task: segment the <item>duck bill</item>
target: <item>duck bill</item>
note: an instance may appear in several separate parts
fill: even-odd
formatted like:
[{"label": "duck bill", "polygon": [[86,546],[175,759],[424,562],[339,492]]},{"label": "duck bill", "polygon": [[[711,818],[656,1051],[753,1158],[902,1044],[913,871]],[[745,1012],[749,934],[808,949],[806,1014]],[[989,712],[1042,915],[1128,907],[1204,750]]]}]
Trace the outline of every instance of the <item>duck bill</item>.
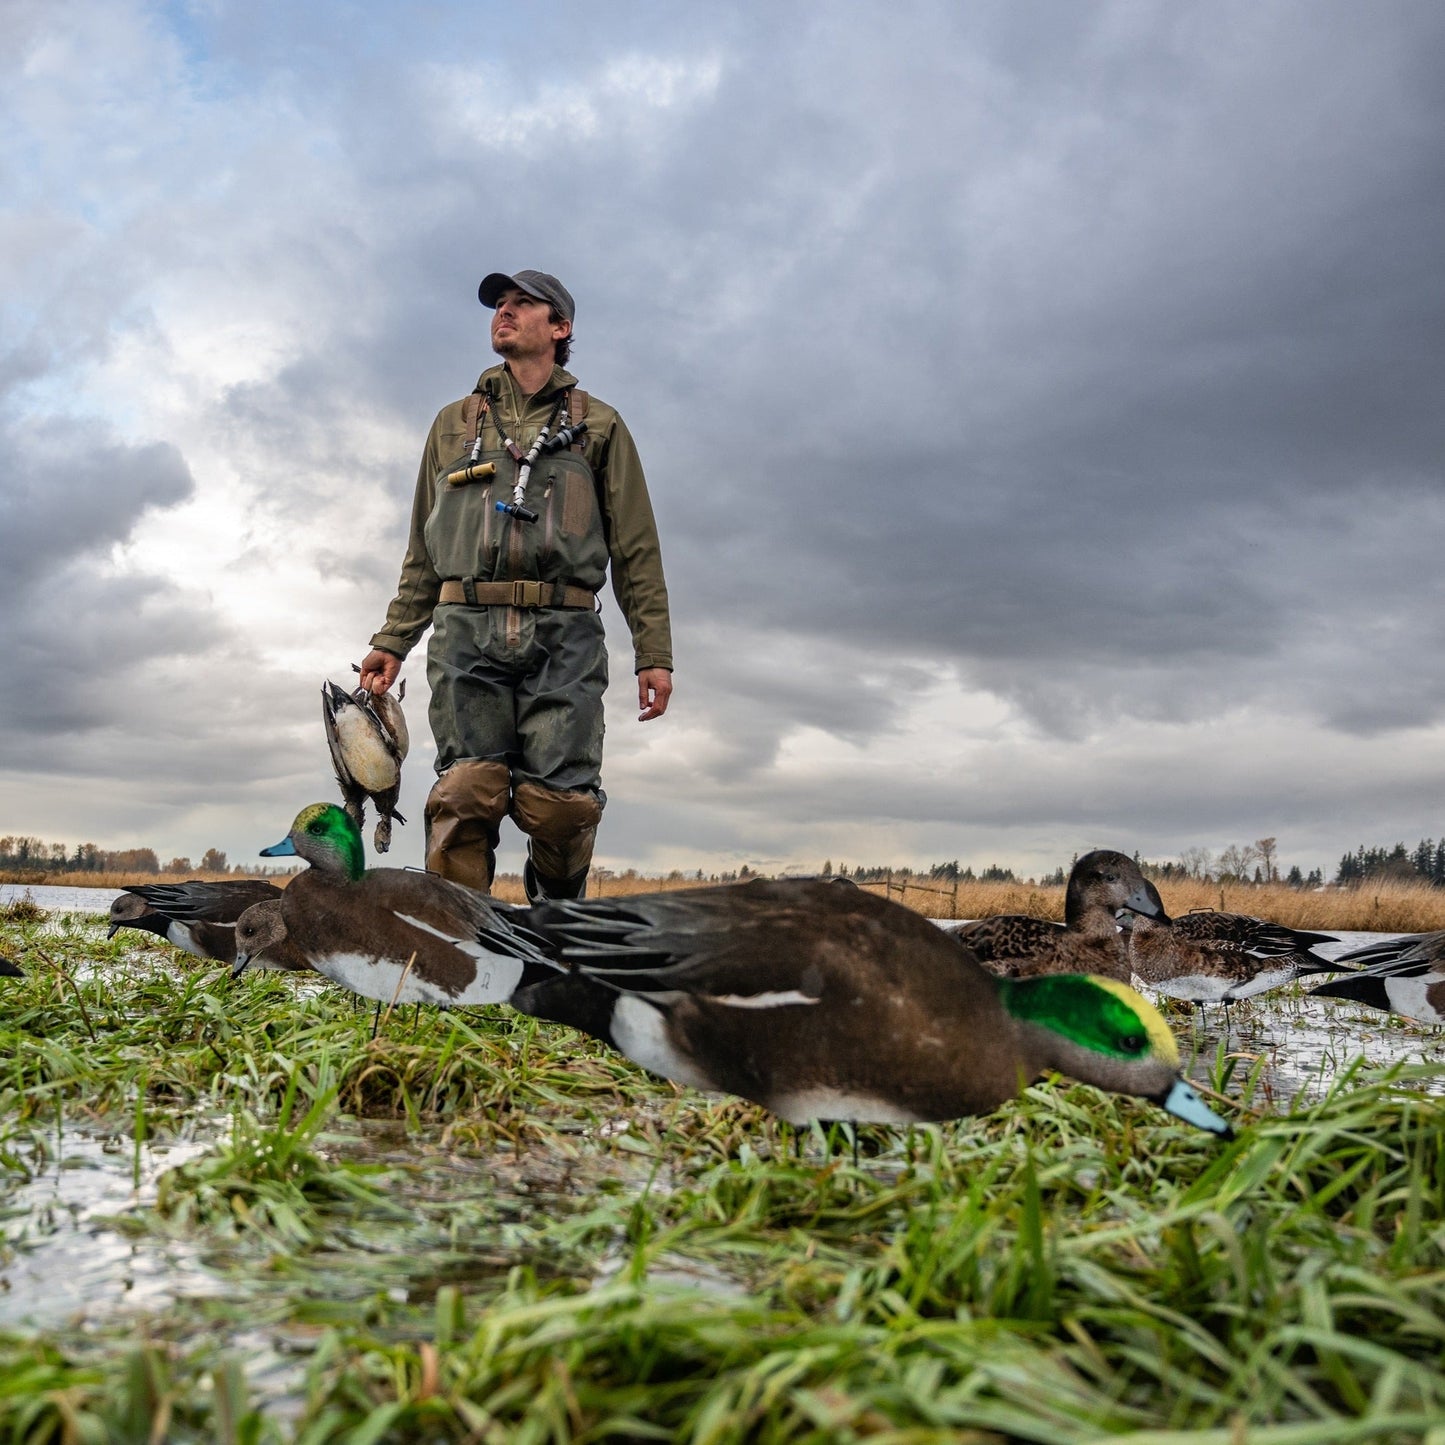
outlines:
[{"label": "duck bill", "polygon": [[1170,1114],[1198,1128],[1218,1135],[1226,1141],[1234,1139],[1235,1133],[1229,1123],[1211,1110],[1194,1088],[1181,1078],[1176,1080],[1169,1090],[1154,1100]]},{"label": "duck bill", "polygon": [[239,952],[231,969],[231,976],[232,980],[238,979],[246,969],[251,960],[251,955],[246,952]]},{"label": "duck bill", "polygon": [[261,850],[259,856],[267,857],[286,856],[296,856],[296,850],[289,835],[279,842]]},{"label": "duck bill", "polygon": [[1140,888],[1136,888],[1122,904],[1122,909],[1133,913],[1142,915],[1166,924],[1170,922],[1161,897],[1154,885],[1146,880]]}]

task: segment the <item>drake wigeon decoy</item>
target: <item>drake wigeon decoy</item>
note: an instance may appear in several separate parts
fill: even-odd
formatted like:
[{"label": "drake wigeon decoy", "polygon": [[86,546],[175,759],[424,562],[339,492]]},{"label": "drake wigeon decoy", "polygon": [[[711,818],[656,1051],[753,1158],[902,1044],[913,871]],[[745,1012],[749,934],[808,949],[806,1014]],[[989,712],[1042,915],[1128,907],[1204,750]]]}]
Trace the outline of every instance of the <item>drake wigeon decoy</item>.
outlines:
[{"label": "drake wigeon decoy", "polygon": [[[389,868],[365,869],[362,838],[351,816],[335,804],[315,803],[301,810],[284,840],[262,851],[262,857],[300,856],[311,865],[283,890],[280,913],[288,943],[318,972],[359,994],[379,1001],[461,1005],[506,1002],[513,990],[539,968],[555,973],[556,965],[514,921],[520,912],[433,873]],[[243,950],[236,957],[235,974],[244,970],[251,957]]]},{"label": "drake wigeon decoy", "polygon": [[[190,880],[175,884],[134,885],[125,889],[110,905],[108,938],[124,927],[150,932],[194,955],[233,965],[236,953],[235,921],[249,907],[268,900],[278,903],[283,890],[264,880],[228,880],[216,882]],[[298,972],[309,967],[293,949],[278,947],[257,961],[256,966]]]},{"label": "drake wigeon decoy", "polygon": [[375,695],[360,687],[350,693],[329,679],[322,687],[324,726],[336,776],[346,809],[359,829],[364,825],[364,803],[369,796],[378,815],[373,841],[378,854],[389,851],[392,821],[405,824],[405,818],[395,809],[400,790],[400,769],[409,749],[409,734],[400,703],[406,693],[404,680],[394,692]]},{"label": "drake wigeon decoy", "polygon": [[0,957],[0,976],[11,977],[24,977],[23,971],[14,963],[10,960]]},{"label": "drake wigeon decoy", "polygon": [[1050,1068],[1106,1089],[1150,1098],[1187,1122],[1227,1137],[1232,1131],[1182,1078],[1176,1042],[1156,1010],[1124,984],[1080,975],[1017,980],[993,978],[964,947],[917,913],[867,892],[816,880],[762,880],[724,887],[540,904],[521,913],[529,930],[548,943],[570,972],[522,984],[510,1001],[520,1011],[584,1029],[653,1072],[683,1085],[740,1095],[797,1124],[818,1120],[911,1124],[991,1111]]},{"label": "drake wigeon decoy", "polygon": [[1123,910],[1160,918],[1167,917],[1157,890],[1129,856],[1110,850],[1095,850],[1080,857],[1070,871],[1066,892],[1064,924],[1025,915],[999,915],[944,929],[951,937],[971,948],[985,969],[1000,976],[1022,978],[1057,973],[1090,973],[1128,983],[1130,974],[1126,946],[1115,915]]},{"label": "drake wigeon decoy", "polygon": [[1311,989],[1311,995],[1348,999],[1430,1024],[1445,1024],[1445,931],[1402,936],[1370,944],[1342,955],[1339,962],[1358,966],[1358,972]]},{"label": "drake wigeon decoy", "polygon": [[1281,986],[1308,974],[1341,971],[1343,966],[1311,951],[1314,945],[1339,941],[1331,935],[1292,929],[1244,914],[1199,910],[1161,921],[1137,915],[1125,923],[1129,961],[1135,977],[1164,995],[1202,1004],[1210,1002],[1230,1003]]}]

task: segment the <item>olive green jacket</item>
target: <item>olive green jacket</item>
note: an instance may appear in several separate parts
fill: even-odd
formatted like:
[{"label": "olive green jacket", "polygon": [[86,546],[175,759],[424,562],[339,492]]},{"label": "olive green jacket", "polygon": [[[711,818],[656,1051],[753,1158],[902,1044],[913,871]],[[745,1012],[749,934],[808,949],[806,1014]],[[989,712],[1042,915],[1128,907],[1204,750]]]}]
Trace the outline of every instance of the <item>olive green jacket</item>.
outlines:
[{"label": "olive green jacket", "polygon": [[[668,598],[653,512],[636,446],[619,413],[589,394],[584,455],[599,482],[599,495],[603,501],[613,589],[632,634],[636,672],[651,667],[673,667]],[[439,473],[457,460],[467,443],[462,399],[443,408],[431,426],[418,473],[408,542],[396,595],[390,605],[383,629],[371,638],[371,645],[405,658],[430,624],[442,581],[427,550],[423,531],[436,503]],[[551,416],[558,390],[577,384],[575,378],[558,366],[544,389],[523,403],[510,372],[503,365],[484,371],[479,387],[490,377],[497,392],[499,420],[513,441],[525,452]]]}]

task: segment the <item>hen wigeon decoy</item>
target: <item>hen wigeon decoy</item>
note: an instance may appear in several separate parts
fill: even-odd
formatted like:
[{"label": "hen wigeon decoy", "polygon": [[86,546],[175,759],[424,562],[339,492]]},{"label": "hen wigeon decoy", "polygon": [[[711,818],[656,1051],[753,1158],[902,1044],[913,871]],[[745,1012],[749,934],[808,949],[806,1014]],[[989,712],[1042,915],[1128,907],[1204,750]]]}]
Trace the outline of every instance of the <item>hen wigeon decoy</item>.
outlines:
[{"label": "hen wigeon decoy", "polygon": [[1113,850],[1095,850],[1080,857],[1071,870],[1066,891],[1064,924],[1025,915],[998,915],[944,930],[953,938],[971,948],[985,969],[1001,976],[1024,978],[1056,973],[1090,973],[1128,983],[1130,974],[1126,945],[1115,917],[1122,910],[1159,918],[1168,918],[1157,890],[1131,858]]},{"label": "hen wigeon decoy", "polygon": [[[236,953],[235,921],[247,908],[264,901],[279,902],[283,890],[264,880],[227,880],[216,882],[192,880],[175,884],[134,885],[124,890],[109,907],[109,938],[123,926],[149,932],[197,956],[233,965]],[[298,972],[309,967],[294,950],[278,946],[256,961],[256,966]]]},{"label": "hen wigeon decoy", "polygon": [[377,853],[388,852],[393,821],[406,823],[396,807],[400,791],[400,770],[409,749],[409,733],[400,704],[405,695],[405,681],[393,692],[376,695],[358,687],[353,693],[328,680],[322,687],[324,728],[346,810],[359,829],[364,825],[364,802],[370,797],[378,817],[373,839]]},{"label": "hen wigeon decoy", "polygon": [[24,977],[23,971],[14,963],[10,960],[0,957],[0,976],[11,977]]},{"label": "hen wigeon decoy", "polygon": [[1445,1024],[1445,931],[1402,936],[1370,944],[1342,955],[1339,962],[1358,966],[1358,972],[1312,989],[1310,994],[1335,998],[1345,998],[1429,1024]]},{"label": "hen wigeon decoy", "polygon": [[989,1112],[1050,1068],[1106,1089],[1150,1098],[1189,1123],[1228,1137],[1232,1131],[1182,1078],[1176,1042],[1154,1007],[1117,981],[1079,975],[1013,980],[992,977],[963,946],[918,914],[867,892],[813,880],[769,880],[729,886],[590,900],[546,902],[521,912],[528,928],[550,946],[571,971],[522,984],[511,1001],[525,1013],[576,1026],[613,1046],[644,1068],[680,1084],[739,1095],[796,1124],[819,1120],[905,1124]]},{"label": "hen wigeon decoy", "polygon": [[1311,951],[1315,945],[1339,941],[1331,935],[1292,929],[1244,914],[1199,910],[1161,921],[1137,915],[1126,922],[1127,950],[1133,973],[1143,983],[1165,995],[1202,1004],[1210,1002],[1230,1003],[1281,986],[1308,974],[1341,971],[1341,965]]},{"label": "hen wigeon decoy", "polygon": [[[554,972],[556,967],[527,933],[513,922],[520,912],[436,874],[392,868],[365,869],[362,838],[351,816],[335,804],[315,803],[301,810],[283,841],[261,851],[264,857],[299,855],[311,865],[283,890],[280,913],[287,941],[318,972],[358,994],[380,1001],[460,1005],[504,1002],[536,966]],[[243,950],[236,957],[235,973],[245,969],[251,956]]]}]

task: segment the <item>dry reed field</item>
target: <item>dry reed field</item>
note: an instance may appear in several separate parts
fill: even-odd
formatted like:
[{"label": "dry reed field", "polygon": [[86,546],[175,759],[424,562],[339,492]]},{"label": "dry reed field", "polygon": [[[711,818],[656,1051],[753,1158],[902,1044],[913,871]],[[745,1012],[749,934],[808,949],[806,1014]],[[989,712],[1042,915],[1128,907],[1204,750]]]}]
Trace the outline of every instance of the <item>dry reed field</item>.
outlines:
[{"label": "dry reed field", "polygon": [[[1197,908],[1249,914],[1292,927],[1319,931],[1426,932],[1445,929],[1445,892],[1426,883],[1387,879],[1367,881],[1356,886],[1303,890],[1276,884],[1223,883],[1212,880],[1175,879],[1157,883],[1167,911],[1174,916]],[[897,873],[890,879],[859,884],[870,892],[889,897],[926,916],[943,919],[970,919],[1005,914],[1023,914],[1064,921],[1065,887],[1018,882],[972,881],[948,883]],[[256,873],[122,874],[94,873],[0,874],[0,884],[27,886],[43,884],[117,890],[130,885],[198,878],[207,881],[263,876],[283,888],[295,872],[274,874]],[[728,886],[726,882],[672,874],[665,877],[598,870],[589,880],[588,897],[617,896],[711,886]],[[500,901],[519,905],[526,902],[520,874],[506,873],[497,876],[492,893]]]},{"label": "dry reed field", "polygon": [[[1330,887],[1319,891],[1292,889],[1284,885],[1223,884],[1207,880],[1174,880],[1157,884],[1166,908],[1173,915],[1203,908],[1248,914],[1293,927],[1322,931],[1427,932],[1445,928],[1445,891],[1425,884],[1384,880],[1355,887]],[[859,884],[869,892],[887,896],[930,918],[967,919],[1006,914],[1024,914],[1060,921],[1064,920],[1065,888],[1021,882],[972,881],[946,884],[913,876],[896,875],[891,879]],[[713,885],[693,879],[624,875],[590,879],[589,896],[615,896]],[[493,891],[501,901],[521,903],[525,899],[518,875],[499,875]]]}]

